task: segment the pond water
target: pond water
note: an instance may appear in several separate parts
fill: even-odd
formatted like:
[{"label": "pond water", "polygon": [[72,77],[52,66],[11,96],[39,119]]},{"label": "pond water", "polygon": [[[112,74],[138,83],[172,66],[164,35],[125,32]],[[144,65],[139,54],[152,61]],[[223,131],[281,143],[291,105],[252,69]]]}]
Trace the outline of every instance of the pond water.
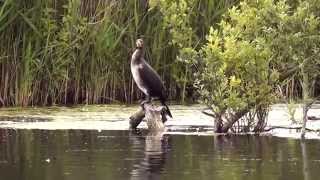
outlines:
[{"label": "pond water", "polygon": [[193,179],[258,180],[282,179],[299,180],[314,180],[319,179],[320,159],[320,142],[316,140],[309,140],[304,142],[294,139],[289,139],[266,136],[200,136],[168,135],[160,136],[147,134],[146,130],[138,133],[125,130],[105,131],[83,130],[22,130],[0,129],[0,180],[61,180],[66,179],[71,180],[142,179]]},{"label": "pond water", "polygon": [[[320,139],[302,141],[298,139],[248,135],[236,136],[217,136],[212,132],[213,120],[209,117],[201,114],[202,106],[171,106],[174,117],[167,122],[167,133],[149,134],[144,121],[139,127],[140,131],[132,131],[128,129],[128,117],[137,110],[137,106],[85,106],[69,108],[62,107],[40,108],[14,108],[0,109],[0,180],[101,180],[111,179],[118,180],[135,179],[139,180],[150,179],[180,179],[257,180],[283,179],[300,180],[319,180],[320,171]],[[273,122],[286,124],[282,107],[277,105],[272,111],[270,116],[279,118],[270,118]],[[308,127],[318,127],[319,122],[311,122]],[[313,112],[318,114],[318,109]]]}]

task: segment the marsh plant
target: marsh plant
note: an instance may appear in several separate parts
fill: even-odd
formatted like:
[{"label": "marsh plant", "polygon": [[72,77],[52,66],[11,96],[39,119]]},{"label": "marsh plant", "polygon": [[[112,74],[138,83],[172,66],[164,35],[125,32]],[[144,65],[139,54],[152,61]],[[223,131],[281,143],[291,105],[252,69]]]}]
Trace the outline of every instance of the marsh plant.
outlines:
[{"label": "marsh plant", "polygon": [[139,99],[141,95],[131,78],[129,66],[130,56],[135,47],[135,40],[142,36],[147,44],[146,57],[148,61],[159,73],[167,88],[169,98],[177,102],[183,102],[193,97],[193,71],[190,64],[184,64],[186,60],[194,59],[195,49],[205,42],[205,35],[209,26],[218,23],[224,12],[237,1],[185,0],[181,1],[157,0],[146,1],[142,0],[112,0],[108,1],[94,0],[21,0],[6,0],[0,2],[0,106],[21,105],[32,105],[112,103],[131,103]]}]

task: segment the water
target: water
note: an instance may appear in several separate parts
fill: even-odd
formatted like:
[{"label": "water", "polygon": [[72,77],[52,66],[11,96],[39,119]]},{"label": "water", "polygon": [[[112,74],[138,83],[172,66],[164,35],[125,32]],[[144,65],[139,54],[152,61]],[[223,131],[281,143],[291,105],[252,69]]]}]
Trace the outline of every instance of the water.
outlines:
[{"label": "water", "polygon": [[[128,121],[130,115],[137,111],[139,107],[135,106],[107,105],[103,105],[101,106],[84,106],[68,108],[64,107],[38,108],[14,108],[0,109],[0,128],[29,129],[49,129],[53,130],[62,129],[72,129],[95,130],[129,130]],[[203,107],[198,105],[190,106],[182,106],[176,105],[174,106],[170,106],[171,110],[174,114],[174,119],[169,120],[166,124],[174,128],[181,129],[185,129],[189,127],[200,126],[208,126],[213,127],[213,120],[209,117],[201,113]],[[139,128],[146,128],[146,123],[142,122]]]},{"label": "water", "polygon": [[296,180],[308,179],[315,180],[319,178],[320,160],[320,142],[316,140],[309,140],[302,144],[300,140],[263,136],[192,136],[178,135],[152,136],[143,131],[139,133],[128,131],[118,131],[70,130],[15,130],[1,129],[0,134],[0,180],[61,180],[66,179],[71,180],[142,179],[202,179],[253,180],[287,179]]},{"label": "water", "polygon": [[[0,180],[104,180],[108,179],[112,180],[133,179],[141,180],[148,179],[188,179],[245,180],[268,180],[272,179],[283,180],[289,179],[294,180],[319,180],[320,171],[320,139],[302,141],[295,139],[281,138],[269,136],[217,136],[212,133],[213,123],[212,119],[200,113],[202,106],[170,106],[175,117],[167,122],[167,133],[151,134],[145,129],[146,126],[144,122],[140,125],[140,131],[129,131],[128,126],[128,117],[138,109],[133,106],[85,106],[83,107],[70,108],[58,107],[46,108],[0,109]],[[288,123],[279,114],[284,112],[278,108],[269,113],[273,116],[280,118],[282,123]],[[269,121],[278,123],[276,118]],[[314,126],[319,122],[312,122]],[[316,133],[315,137],[320,137]]]}]

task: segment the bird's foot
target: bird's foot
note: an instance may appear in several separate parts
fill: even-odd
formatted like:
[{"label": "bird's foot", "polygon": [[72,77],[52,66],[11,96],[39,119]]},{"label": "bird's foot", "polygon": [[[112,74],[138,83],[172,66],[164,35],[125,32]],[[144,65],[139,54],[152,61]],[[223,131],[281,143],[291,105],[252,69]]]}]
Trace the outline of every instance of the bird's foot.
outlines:
[{"label": "bird's foot", "polygon": [[166,112],[165,111],[161,111],[162,122],[165,123],[167,121]]}]

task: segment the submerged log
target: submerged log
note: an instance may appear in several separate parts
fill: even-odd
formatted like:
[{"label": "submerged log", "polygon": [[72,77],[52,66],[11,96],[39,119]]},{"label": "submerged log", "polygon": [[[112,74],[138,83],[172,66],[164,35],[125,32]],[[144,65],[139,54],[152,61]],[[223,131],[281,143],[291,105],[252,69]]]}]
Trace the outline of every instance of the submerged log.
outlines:
[{"label": "submerged log", "polygon": [[130,127],[131,129],[135,129],[141,122],[145,117],[146,121],[149,130],[154,131],[163,130],[164,128],[164,123],[167,119],[166,118],[165,107],[163,106],[157,106],[150,103],[145,103],[144,105],[144,109],[141,108],[129,118],[131,120],[129,121]]}]

